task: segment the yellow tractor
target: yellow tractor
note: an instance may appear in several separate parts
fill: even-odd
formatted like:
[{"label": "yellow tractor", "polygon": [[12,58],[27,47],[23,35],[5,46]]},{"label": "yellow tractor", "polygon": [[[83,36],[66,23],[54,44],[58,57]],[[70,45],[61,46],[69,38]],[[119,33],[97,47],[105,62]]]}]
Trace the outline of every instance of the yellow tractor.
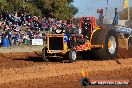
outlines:
[{"label": "yellow tractor", "polygon": [[[78,52],[82,52],[82,53],[86,51],[91,51],[93,56],[99,59],[113,59],[117,56],[118,50],[118,35],[116,31],[116,25],[113,25],[118,23],[117,22],[116,20],[113,22],[114,24],[104,24],[103,21],[103,9],[99,10],[96,11],[99,13],[100,13],[99,19],[97,23],[95,17],[84,17],[80,18],[80,25],[79,29],[81,29],[81,31],[80,33],[74,32],[75,33],[70,33],[66,31],[65,32],[64,34],[47,34],[47,42],[46,46],[42,49],[42,56],[44,61],[48,61],[48,57],[64,57],[66,56],[69,60],[71,62],[76,61],[76,60],[78,57]],[[87,57],[84,58],[87,59]],[[86,54],[88,54],[87,52]],[[115,11],[116,13],[116,10]]]},{"label": "yellow tractor", "polygon": [[[96,20],[94,17],[84,17],[80,18],[80,24],[81,34],[72,33],[58,34],[47,34],[47,42],[46,46],[42,49],[42,56],[44,61],[48,61],[48,57],[65,57],[65,55],[70,62],[76,61],[78,52],[88,51],[92,51],[92,52],[94,56],[99,58],[100,59],[112,59],[116,57],[117,56],[118,48],[118,38],[117,34],[115,30],[115,27],[111,24],[103,24],[97,25]],[[87,58],[86,56],[85,60]],[[81,44],[80,42],[81,40]]]}]

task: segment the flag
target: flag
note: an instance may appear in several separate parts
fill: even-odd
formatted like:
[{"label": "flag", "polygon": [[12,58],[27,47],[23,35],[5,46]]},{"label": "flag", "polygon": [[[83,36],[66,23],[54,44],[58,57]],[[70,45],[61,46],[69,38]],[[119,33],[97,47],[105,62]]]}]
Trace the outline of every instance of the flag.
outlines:
[{"label": "flag", "polygon": [[124,10],[126,8],[128,8],[129,2],[129,0],[124,0],[123,6]]}]

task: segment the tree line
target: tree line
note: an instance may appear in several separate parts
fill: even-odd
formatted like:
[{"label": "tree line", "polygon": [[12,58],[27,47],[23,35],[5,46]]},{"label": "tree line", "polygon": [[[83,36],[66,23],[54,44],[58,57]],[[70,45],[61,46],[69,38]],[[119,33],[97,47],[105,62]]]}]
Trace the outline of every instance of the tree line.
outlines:
[{"label": "tree line", "polygon": [[[119,12],[119,16],[120,20],[128,20],[128,9],[123,9],[123,10]],[[132,20],[132,7],[130,7],[130,20]]]},{"label": "tree line", "polygon": [[73,0],[0,0],[0,13],[5,13],[7,10],[9,13],[22,12],[26,12],[36,16],[40,16],[55,17],[59,19],[69,19],[73,17],[78,11],[78,7],[77,9],[72,3],[75,1]]}]

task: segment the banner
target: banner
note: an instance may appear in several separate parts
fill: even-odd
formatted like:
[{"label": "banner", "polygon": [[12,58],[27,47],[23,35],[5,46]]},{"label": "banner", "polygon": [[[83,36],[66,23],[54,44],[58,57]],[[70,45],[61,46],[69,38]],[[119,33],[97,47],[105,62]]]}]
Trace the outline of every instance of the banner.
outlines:
[{"label": "banner", "polygon": [[32,45],[39,45],[37,46],[41,45],[44,45],[43,39],[32,39]]}]

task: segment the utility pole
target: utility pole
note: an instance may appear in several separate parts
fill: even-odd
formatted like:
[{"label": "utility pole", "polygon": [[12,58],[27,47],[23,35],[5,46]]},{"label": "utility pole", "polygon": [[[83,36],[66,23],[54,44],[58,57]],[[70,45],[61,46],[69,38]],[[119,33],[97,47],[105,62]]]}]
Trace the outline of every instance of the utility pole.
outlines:
[{"label": "utility pole", "polygon": [[130,9],[129,4],[130,6],[129,1],[129,0],[128,1],[128,22],[130,19]]}]

